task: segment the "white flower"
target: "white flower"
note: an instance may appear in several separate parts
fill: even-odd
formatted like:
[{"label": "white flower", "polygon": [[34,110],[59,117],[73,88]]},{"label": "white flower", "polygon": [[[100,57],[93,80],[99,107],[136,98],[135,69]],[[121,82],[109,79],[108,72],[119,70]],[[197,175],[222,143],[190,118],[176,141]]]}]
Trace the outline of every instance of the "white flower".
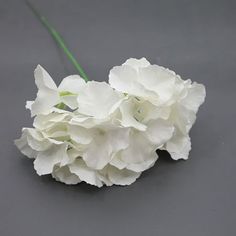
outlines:
[{"label": "white flower", "polygon": [[127,99],[120,105],[120,111],[122,115],[121,124],[126,127],[131,127],[145,132],[150,141],[156,143],[156,148],[166,149],[171,155],[173,159],[187,159],[191,146],[190,139],[188,134],[196,118],[196,113],[200,105],[204,102],[205,96],[205,88],[202,84],[193,83],[189,80],[184,81],[172,71],[163,67],[156,65],[151,65],[145,58],[137,59],[132,58],[127,60],[123,65],[114,67],[110,72],[109,77],[109,84],[115,89],[126,94]]},{"label": "white flower", "polygon": [[102,123],[89,128],[81,126],[82,124],[71,122],[74,117],[73,113],[68,112],[63,114],[54,112],[47,115],[38,115],[34,121],[34,128],[24,128],[21,138],[15,141],[16,144],[21,151],[30,158],[34,158],[34,167],[39,175],[51,174],[57,180],[69,184],[75,184],[82,181],[100,187],[104,184],[109,186],[113,184],[126,185],[132,183],[140,176],[141,172],[151,167],[157,159],[155,148],[141,132],[122,127],[112,125],[108,122]]},{"label": "white flower", "polygon": [[72,75],[64,78],[58,87],[56,85],[49,74],[39,64],[34,72],[35,80],[38,90],[37,96],[35,101],[27,101],[26,107],[31,110],[32,117],[39,114],[46,114],[50,113],[55,106],[59,104],[64,104],[72,109],[76,109],[78,107],[77,100],[77,95],[81,90],[86,82],[78,75]]},{"label": "white flower", "polygon": [[[81,126],[85,123],[70,123],[75,115],[70,112],[62,113],[53,112],[47,115],[37,115],[34,121],[34,128],[24,128],[20,139],[14,142],[24,155],[34,159],[34,167],[38,175],[52,174],[55,179],[66,184],[76,184],[83,181],[90,184],[100,187],[105,184],[109,186],[113,184],[127,185],[135,181],[140,175],[142,171],[133,171],[126,168],[119,169],[114,165],[109,164],[117,153],[128,148],[130,139],[130,129],[112,125],[107,122],[99,125],[94,124],[94,126],[89,128]],[[143,158],[148,158],[148,156],[143,156]]]},{"label": "white flower", "polygon": [[34,117],[33,128],[22,128],[22,137],[14,142],[23,154],[34,160],[34,167],[39,176],[50,174],[58,181],[68,184],[76,184],[83,182],[100,187],[104,185],[110,186],[114,184],[119,185],[128,185],[132,183],[140,176],[142,172],[152,167],[158,158],[156,151],[158,149],[167,150],[174,160],[187,159],[191,148],[189,132],[196,119],[196,114],[200,105],[205,101],[205,88],[202,84],[193,83],[189,80],[183,80],[171,70],[157,65],[151,65],[145,58],[139,59],[130,58],[123,65],[112,68],[109,75],[109,83],[92,81],[85,83],[81,77],[75,75],[64,78],[58,88],[50,76],[42,67],[38,66],[35,71],[35,79],[38,91],[35,101],[27,103],[27,107],[31,109],[31,113]]}]

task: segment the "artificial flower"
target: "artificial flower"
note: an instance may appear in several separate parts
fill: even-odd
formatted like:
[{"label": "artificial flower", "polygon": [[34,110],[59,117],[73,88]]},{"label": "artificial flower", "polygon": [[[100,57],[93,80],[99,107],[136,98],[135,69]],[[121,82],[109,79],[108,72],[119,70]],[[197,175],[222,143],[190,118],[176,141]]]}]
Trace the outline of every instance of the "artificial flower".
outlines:
[{"label": "artificial flower", "polygon": [[47,72],[39,65],[35,71],[35,81],[38,88],[38,92],[35,101],[27,102],[27,106],[31,111],[31,115],[34,116],[33,128],[23,128],[21,138],[16,140],[15,144],[23,154],[34,160],[34,167],[38,175],[45,175],[50,174],[58,181],[68,184],[76,184],[83,182],[100,187],[104,185],[109,186],[114,185],[128,185],[132,183],[146,170],[152,167],[158,159],[156,149],[167,150],[171,156],[175,160],[188,158],[191,147],[189,132],[196,119],[196,114],[205,97],[205,89],[203,85],[183,79],[173,71],[157,65],[151,65],[145,58],[137,59],[131,58],[121,65],[113,68],[109,74],[109,83],[92,81],[85,82],[80,76],[75,75],[64,78],[58,87]]}]

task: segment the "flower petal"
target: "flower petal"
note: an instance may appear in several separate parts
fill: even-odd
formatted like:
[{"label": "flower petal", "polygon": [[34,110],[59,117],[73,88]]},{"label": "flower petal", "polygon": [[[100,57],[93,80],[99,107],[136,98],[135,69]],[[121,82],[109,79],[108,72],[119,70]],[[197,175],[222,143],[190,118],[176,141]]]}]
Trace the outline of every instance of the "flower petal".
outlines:
[{"label": "flower petal", "polygon": [[138,163],[129,163],[126,168],[133,171],[137,172],[141,172],[150,168],[153,166],[158,158],[157,154],[153,150],[153,152],[149,154],[146,158],[147,159],[143,161]]},{"label": "flower petal", "polygon": [[108,116],[117,109],[123,99],[121,95],[111,88],[107,83],[103,82],[102,82],[91,81],[86,83],[86,85],[82,91],[78,94],[78,103],[79,107],[78,111],[82,114],[100,119],[106,118]]},{"label": "flower petal", "polygon": [[128,185],[129,185],[133,183],[141,174],[141,172],[137,173],[126,169],[120,170],[116,168],[113,166],[109,166],[107,170],[108,174],[108,176],[111,182],[117,185],[123,185],[121,186]]},{"label": "flower petal", "polygon": [[68,120],[70,120],[71,116],[70,114],[66,113],[60,113],[55,112],[45,115],[37,115],[34,119],[33,125],[36,129],[40,130],[44,130],[52,128],[55,124],[56,123],[63,123],[67,121]]},{"label": "flower petal", "polygon": [[170,154],[172,158],[172,159],[177,160],[182,159],[187,160],[188,158],[189,153],[191,149],[191,142],[189,136],[185,136],[180,133],[177,132],[177,133],[171,140],[166,143],[166,149]]},{"label": "flower petal", "polygon": [[204,85],[200,84],[194,82],[188,90],[187,96],[183,99],[181,100],[181,104],[186,107],[186,108],[195,112],[195,114],[198,110],[199,106],[203,103],[205,99],[206,93]]},{"label": "flower petal", "polygon": [[60,102],[59,96],[57,91],[57,87],[56,85],[48,73],[47,73],[39,64],[35,70],[35,82],[38,88],[37,98],[36,98],[34,102],[31,106],[31,112],[32,116],[39,114],[45,114],[49,113],[51,108]]},{"label": "flower petal", "polygon": [[63,79],[61,83],[58,88],[59,92],[63,93],[68,93],[70,94],[66,94],[60,97],[62,102],[66,105],[72,109],[74,109],[78,108],[77,96],[81,91],[85,85],[87,83],[78,75],[72,75]]},{"label": "flower petal", "polygon": [[83,144],[85,145],[90,143],[93,139],[93,134],[91,130],[80,126],[74,125],[70,125],[69,128],[68,132],[69,132],[71,139],[79,144]]},{"label": "flower petal", "polygon": [[110,163],[113,165],[117,165],[118,164],[117,168],[121,168],[122,165],[116,160],[113,159],[119,157],[119,161],[126,163],[126,168],[137,172],[143,171],[151,167],[153,163],[157,160],[158,156],[155,152],[155,147],[143,136],[142,132],[134,131],[133,130],[133,134],[130,136],[130,140],[129,145],[125,150],[120,151],[120,152],[117,157],[115,156]]},{"label": "flower petal", "polygon": [[143,101],[140,105],[140,109],[139,107],[140,113],[141,118],[142,116],[142,121],[143,123],[147,123],[152,120],[161,119],[167,120],[169,118],[171,111],[171,107],[169,106],[156,106],[151,103],[150,102],[146,100],[147,101]]},{"label": "flower petal", "polygon": [[156,148],[158,148],[165,144],[172,136],[174,131],[174,127],[167,121],[160,119],[156,119],[158,120],[154,120],[148,123],[147,129],[145,133],[146,136],[151,143],[155,144]]},{"label": "flower petal", "polygon": [[83,159],[86,163],[87,166],[93,169],[102,170],[100,169],[104,168],[111,159],[112,157],[111,152],[111,148],[109,144],[109,140],[108,140],[106,135],[101,134],[97,134],[99,135],[94,136],[93,142],[90,143],[89,148],[85,151],[83,155]]},{"label": "flower petal", "polygon": [[172,109],[172,111],[171,118],[174,123],[179,130],[184,134],[188,134],[188,133],[190,130],[196,119],[196,115],[194,111],[190,110],[189,110],[185,107],[180,104],[176,104]]},{"label": "flower petal", "polygon": [[88,167],[82,159],[78,159],[70,165],[69,166],[70,171],[75,174],[80,178],[80,180],[92,185],[94,185],[100,187],[103,185],[99,178],[98,177],[96,170],[94,170]]},{"label": "flower petal", "polygon": [[175,73],[163,67],[156,65],[150,65],[150,66],[140,69],[139,73],[140,71],[139,81],[146,89],[154,92],[159,96],[159,100],[163,103],[163,102],[167,102],[172,96],[174,91],[175,85]]},{"label": "flower petal", "polygon": [[41,132],[37,131],[36,129],[30,128],[25,128],[24,127],[23,132],[25,132],[27,136],[27,140],[29,145],[33,150],[38,151],[43,151],[49,148],[51,144],[49,140],[44,137]]},{"label": "flower petal", "polygon": [[110,146],[111,146],[112,153],[117,152],[124,149],[128,147],[129,143],[129,137],[130,129],[126,128],[115,128],[117,129],[112,129],[108,131],[107,132],[107,141],[108,141]]},{"label": "flower petal", "polygon": [[52,145],[49,149],[38,153],[37,157],[34,162],[34,167],[38,175],[44,175],[52,173],[53,169],[55,165],[60,163],[63,160],[68,158],[66,151],[68,146],[65,142],[64,144],[58,145]]},{"label": "flower petal", "polygon": [[140,68],[146,67],[150,65],[150,64],[147,60],[147,59],[143,57],[144,58],[139,59],[133,58],[131,58],[125,61],[127,62],[123,63],[123,65],[127,65],[132,67],[137,70]]},{"label": "flower petal", "polygon": [[101,170],[100,170],[97,172],[98,176],[98,177],[101,181],[102,182],[107,186],[112,186],[113,184],[110,180],[107,174],[107,165],[106,167]]},{"label": "flower petal", "polygon": [[62,81],[58,87],[58,90],[61,92],[68,92],[76,94],[80,93],[81,89],[82,90],[86,83],[79,75],[71,75],[66,77],[62,80]]},{"label": "flower petal", "polygon": [[37,155],[37,151],[34,150],[29,146],[27,138],[27,132],[23,130],[22,132],[22,136],[20,138],[15,140],[15,144],[20,151],[25,155],[30,158],[35,158]]},{"label": "flower petal", "polygon": [[55,167],[54,168],[52,174],[53,178],[54,178],[58,181],[69,185],[73,185],[77,184],[81,182],[80,178],[76,175],[70,172],[70,170],[68,166],[59,167],[57,166]]},{"label": "flower petal", "polygon": [[122,113],[121,125],[125,127],[132,127],[136,129],[141,131],[145,131],[147,127],[143,124],[136,120],[134,115],[136,111],[136,106],[135,102],[132,101],[132,99],[127,100],[123,101],[120,107],[121,115]]},{"label": "flower petal", "polygon": [[77,95],[69,95],[65,96],[62,96],[61,98],[61,102],[67,106],[71,109],[73,109],[73,110],[78,108]]},{"label": "flower petal", "polygon": [[116,66],[112,68],[109,74],[109,83],[112,87],[121,92],[126,93],[130,95],[141,97],[155,96],[155,93],[150,91],[146,90],[143,85],[138,82],[138,73],[135,69],[130,66],[126,65],[122,65],[124,66]]},{"label": "flower petal", "polygon": [[122,169],[126,168],[127,164],[127,163],[122,160],[121,157],[121,152],[119,152],[115,153],[112,157],[111,162],[110,160],[109,164],[121,170]]}]

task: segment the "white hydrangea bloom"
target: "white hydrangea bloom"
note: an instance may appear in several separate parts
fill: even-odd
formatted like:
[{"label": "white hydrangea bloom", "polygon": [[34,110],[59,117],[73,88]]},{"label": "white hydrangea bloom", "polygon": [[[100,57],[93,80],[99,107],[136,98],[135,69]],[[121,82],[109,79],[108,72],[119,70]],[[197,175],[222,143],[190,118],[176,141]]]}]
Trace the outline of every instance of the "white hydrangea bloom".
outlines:
[{"label": "white hydrangea bloom", "polygon": [[35,81],[38,88],[38,92],[35,101],[27,102],[27,106],[31,111],[31,115],[35,116],[32,128],[23,128],[21,138],[16,140],[15,144],[23,154],[34,160],[34,167],[39,176],[50,174],[58,181],[68,184],[76,184],[83,182],[100,187],[104,185],[128,185],[132,183],[140,176],[142,172],[152,167],[158,158],[156,149],[166,149],[174,160],[187,159],[191,146],[189,132],[196,119],[196,114],[205,97],[205,88],[202,84],[193,83],[189,80],[184,81],[172,71],[163,67],[150,64],[145,58],[137,59],[130,58],[123,65],[114,67],[109,73],[109,83],[92,81],[85,83],[80,76],[75,75],[64,78],[58,88],[47,72],[39,65],[35,71]]},{"label": "white hydrangea bloom", "polygon": [[[142,171],[132,171],[127,168],[117,168],[115,164],[110,165],[114,156],[121,151],[128,149],[130,137],[130,129],[116,127],[104,124],[99,126],[95,125],[91,128],[86,128],[77,124],[69,124],[74,114],[62,114],[54,112],[47,115],[41,115],[37,116],[34,122],[35,128],[24,128],[20,139],[16,140],[15,143],[22,153],[29,157],[34,159],[34,167],[38,175],[42,175],[51,174],[57,180],[69,184],[75,184],[82,181],[100,187],[105,184],[108,185],[116,184],[125,185],[135,181],[140,175]],[[148,156],[143,156],[143,158],[148,158]]]},{"label": "white hydrangea bloom", "polygon": [[146,133],[149,138],[150,142],[155,142],[154,140],[158,139],[158,133],[163,138],[162,142],[157,142],[156,148],[166,149],[175,160],[180,159],[187,159],[191,146],[190,139],[188,134],[196,118],[196,113],[200,105],[204,102],[205,96],[205,88],[202,84],[193,83],[189,80],[183,80],[172,71],[163,67],[156,65],[151,65],[145,58],[137,59],[132,58],[127,60],[123,65],[114,67],[110,72],[109,79],[110,86],[121,92],[126,94],[127,100],[121,104],[120,109],[122,115],[121,122],[124,127],[132,127],[136,129],[141,130]]}]

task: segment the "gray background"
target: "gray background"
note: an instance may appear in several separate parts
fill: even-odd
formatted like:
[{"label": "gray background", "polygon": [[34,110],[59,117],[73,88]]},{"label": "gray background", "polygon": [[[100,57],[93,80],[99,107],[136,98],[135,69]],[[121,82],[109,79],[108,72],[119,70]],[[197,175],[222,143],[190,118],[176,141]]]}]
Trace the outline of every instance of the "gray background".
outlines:
[{"label": "gray background", "polygon": [[51,74],[57,83],[65,76],[76,72],[54,43],[48,34],[22,1],[0,0],[0,113],[1,156],[0,171],[0,236],[89,235],[112,235],[209,236],[236,236],[236,172],[235,143],[236,55],[236,1],[217,0],[207,1],[174,0],[112,1],[78,1],[74,0],[32,1],[64,37],[69,46],[92,79],[100,81],[107,80],[109,70],[112,66],[120,64],[129,57],[147,57],[151,62],[166,66],[178,72],[184,78],[188,78],[205,84],[207,89],[207,99],[199,112],[197,121],[191,132],[192,142],[192,150],[188,161],[172,161],[166,153],[160,153],[160,159],[153,168],[143,174],[141,178],[129,187],[114,187],[98,189],[87,185],[67,186],[59,183],[48,177],[40,177],[36,175],[31,161],[23,157],[13,144],[13,140],[21,135],[21,127],[33,125],[29,112],[24,109],[25,101],[35,98],[36,91],[33,76],[33,70],[37,64],[43,65]]}]

